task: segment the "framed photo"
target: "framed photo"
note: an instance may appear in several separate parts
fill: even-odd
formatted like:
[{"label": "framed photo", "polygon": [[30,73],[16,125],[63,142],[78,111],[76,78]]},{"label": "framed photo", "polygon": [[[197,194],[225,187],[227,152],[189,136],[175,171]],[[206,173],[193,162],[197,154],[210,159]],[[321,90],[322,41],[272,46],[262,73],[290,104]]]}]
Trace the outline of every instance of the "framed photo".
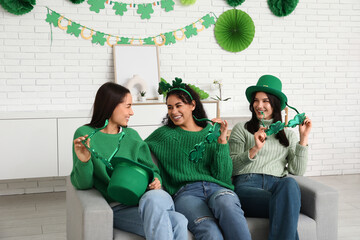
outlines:
[{"label": "framed photo", "polygon": [[114,64],[115,82],[129,88],[133,96],[138,96],[142,92],[146,91],[146,99],[156,99],[158,95],[157,91],[158,89],[158,84],[160,80],[160,73],[159,60],[158,47],[154,45],[113,45]]}]

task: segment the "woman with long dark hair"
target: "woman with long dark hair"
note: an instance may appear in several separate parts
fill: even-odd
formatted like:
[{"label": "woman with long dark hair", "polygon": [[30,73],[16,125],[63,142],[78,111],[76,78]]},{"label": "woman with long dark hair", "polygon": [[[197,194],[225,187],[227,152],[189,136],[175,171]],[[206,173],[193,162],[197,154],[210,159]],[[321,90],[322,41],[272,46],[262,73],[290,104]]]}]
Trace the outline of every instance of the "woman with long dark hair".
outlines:
[{"label": "woman with long dark hair", "polygon": [[[220,132],[212,125],[204,121],[207,117],[199,97],[188,85],[181,83],[181,79],[176,79],[168,91],[166,98],[168,113],[163,126],[154,131],[145,141],[149,145],[150,149],[157,158],[164,186],[173,198],[175,203],[175,209],[186,216],[188,220],[188,227],[197,240],[212,240],[231,239],[251,240],[250,234],[237,196],[233,191],[233,186],[231,181],[232,163],[226,138],[228,123],[219,119],[210,120],[218,125]],[[208,142],[204,143],[205,138]]]},{"label": "woman with long dark hair", "polygon": [[[78,189],[85,189],[96,188],[104,197],[112,208],[114,217],[114,227],[124,231],[135,233],[148,239],[159,240],[177,239],[182,240],[187,238],[187,221],[184,216],[174,211],[174,205],[170,195],[161,189],[161,179],[158,168],[153,162],[147,145],[135,130],[127,127],[128,121],[133,114],[132,105],[132,98],[128,88],[109,82],[102,85],[97,92],[95,99],[92,118],[90,123],[78,128],[74,134],[73,157],[73,169],[71,175],[71,183]],[[112,157],[117,158],[134,164],[148,170],[154,172],[154,180],[148,185],[148,189],[136,203],[136,196],[131,195],[118,197],[120,192],[111,193],[109,186],[115,186],[126,181],[121,178],[113,178],[110,174],[108,163],[103,159]],[[140,181],[137,179],[129,179],[130,183]],[[128,204],[135,197],[134,205]],[[96,153],[88,149],[93,149]]]},{"label": "woman with long dark hair", "polygon": [[287,105],[287,97],[282,92],[282,83],[278,78],[271,75],[263,75],[258,81],[257,85],[247,88],[246,95],[250,104],[249,108],[252,114],[251,118],[248,122],[235,124],[229,140],[230,154],[233,161],[233,182],[235,186],[235,191],[239,197],[246,217],[256,217],[269,218],[270,230],[268,240],[293,240],[298,239],[297,226],[300,209],[300,192],[299,187],[293,178],[286,177],[288,173],[296,175],[303,175],[306,169],[308,150],[307,143],[312,124],[310,119],[306,117],[299,127],[300,142],[295,132],[288,129],[283,129],[272,135],[265,133],[275,125],[283,127],[281,112]]}]

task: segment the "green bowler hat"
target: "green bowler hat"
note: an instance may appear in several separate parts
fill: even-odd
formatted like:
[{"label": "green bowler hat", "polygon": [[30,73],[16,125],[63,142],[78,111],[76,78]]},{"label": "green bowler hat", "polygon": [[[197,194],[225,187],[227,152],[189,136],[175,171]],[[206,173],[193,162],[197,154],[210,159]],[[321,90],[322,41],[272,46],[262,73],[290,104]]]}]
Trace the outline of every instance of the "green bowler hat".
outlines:
[{"label": "green bowler hat", "polygon": [[147,188],[148,184],[152,182],[154,178],[154,173],[152,169],[144,165],[126,158],[119,157],[115,157],[110,161],[114,169],[109,175],[111,178],[107,190],[108,193],[111,198],[123,204],[130,206],[137,205],[141,197],[145,192]]},{"label": "green bowler hat", "polygon": [[257,92],[264,92],[269,93],[278,97],[281,103],[281,110],[282,110],[286,107],[287,99],[286,95],[282,92],[282,85],[281,81],[277,77],[270,75],[264,75],[259,78],[259,79],[256,85],[257,86],[251,86],[247,88],[245,93],[249,103],[251,103],[252,97],[253,94]]}]

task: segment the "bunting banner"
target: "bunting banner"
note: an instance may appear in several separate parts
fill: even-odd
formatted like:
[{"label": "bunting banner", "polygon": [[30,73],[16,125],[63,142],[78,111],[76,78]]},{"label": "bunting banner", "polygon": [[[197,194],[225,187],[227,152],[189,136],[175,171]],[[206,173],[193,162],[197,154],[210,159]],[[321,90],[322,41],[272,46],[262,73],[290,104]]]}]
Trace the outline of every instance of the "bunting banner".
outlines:
[{"label": "bunting banner", "polygon": [[171,0],[164,0],[156,1],[148,3],[142,3],[138,4],[132,3],[126,3],[114,1],[106,0],[88,0],[87,2],[90,6],[90,11],[94,12],[99,13],[101,9],[105,9],[105,5],[113,5],[112,9],[114,10],[116,15],[124,16],[124,12],[125,12],[129,9],[137,9],[136,13],[140,14],[142,20],[143,19],[149,19],[151,18],[151,14],[154,13],[153,7],[159,6],[165,10],[165,12],[168,12],[174,10],[175,1]]},{"label": "bunting banner", "polygon": [[[168,32],[159,34],[155,36],[150,36],[141,38],[118,36],[101,32],[87,27],[73,21],[48,8],[47,16],[45,21],[49,23],[51,28],[51,35],[52,33],[52,26],[65,30],[67,34],[73,35],[76,37],[82,36],[81,37],[86,40],[90,40],[94,44],[99,44],[103,46],[106,44],[111,47],[115,44],[147,45],[155,45],[160,46],[174,44],[178,41],[195,36],[200,32],[206,29],[215,24],[215,17],[216,17],[214,13],[210,13],[206,15],[194,22],[182,28],[178,29]],[[51,37],[52,40],[52,34]]]}]

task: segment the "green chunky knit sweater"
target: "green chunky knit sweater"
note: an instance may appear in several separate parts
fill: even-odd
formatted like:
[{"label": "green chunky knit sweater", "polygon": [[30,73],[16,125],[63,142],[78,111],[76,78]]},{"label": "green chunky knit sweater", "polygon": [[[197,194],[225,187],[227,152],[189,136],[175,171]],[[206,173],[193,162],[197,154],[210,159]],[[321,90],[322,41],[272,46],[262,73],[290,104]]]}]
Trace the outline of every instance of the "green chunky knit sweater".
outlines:
[{"label": "green chunky knit sweater", "polygon": [[[232,130],[229,141],[230,153],[233,163],[233,176],[241,174],[254,173],[265,174],[280,177],[287,175],[289,173],[296,175],[302,175],[305,173],[308,159],[308,147],[300,145],[295,132],[289,129],[285,129],[285,133],[288,139],[289,143],[288,147],[283,146],[275,136],[276,135],[267,136],[267,139],[264,145],[252,160],[249,156],[249,151],[255,144],[254,135],[252,134],[244,127],[245,123],[241,121],[241,123],[236,124]],[[272,122],[272,120],[264,120],[265,126],[269,126]]]},{"label": "green chunky knit sweater", "polygon": [[203,158],[196,163],[189,160],[189,154],[196,144],[204,141],[211,125],[207,125],[203,130],[196,132],[186,131],[179,127],[171,128],[167,126],[163,126],[154,131],[145,141],[149,145],[150,149],[158,159],[158,164],[163,181],[164,186],[171,196],[175,194],[182,186],[192,182],[205,181],[216,183],[222,186],[233,190],[234,188],[231,182],[232,162],[230,157],[228,144],[220,144],[216,142],[209,144],[205,143],[205,150],[203,154]]},{"label": "green chunky knit sweater", "polygon": [[[110,179],[107,173],[105,164],[97,158],[91,156],[91,159],[86,163],[79,161],[73,147],[73,169],[71,173],[71,181],[75,188],[80,189],[89,189],[94,187],[101,192],[104,197],[109,203],[115,201],[109,197],[107,193],[107,189]],[[121,141],[120,147],[115,156],[120,157],[124,157],[136,161],[153,169],[157,178],[161,181],[158,169],[152,160],[150,151],[146,143],[144,142],[136,131],[130,128],[123,128],[125,135]],[[107,134],[99,131],[90,139],[90,146],[101,156],[107,158],[111,155],[118,145],[118,140],[119,136],[116,134]],[[94,128],[87,126],[82,126],[75,131],[74,139],[89,134],[94,131]]]}]

